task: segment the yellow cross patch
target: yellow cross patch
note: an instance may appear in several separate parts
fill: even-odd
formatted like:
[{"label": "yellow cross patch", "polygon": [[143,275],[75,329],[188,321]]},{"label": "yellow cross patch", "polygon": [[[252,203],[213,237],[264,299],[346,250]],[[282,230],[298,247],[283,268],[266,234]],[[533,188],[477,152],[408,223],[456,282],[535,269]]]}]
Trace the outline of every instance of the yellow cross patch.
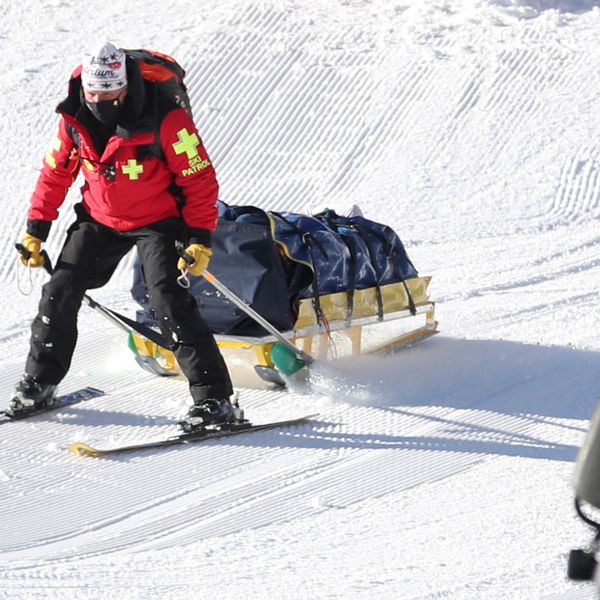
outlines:
[{"label": "yellow cross patch", "polygon": [[200,143],[200,139],[196,133],[190,134],[185,128],[177,131],[178,142],[173,143],[172,147],[176,154],[186,153],[188,159],[191,159],[198,155],[197,147]]},{"label": "yellow cross patch", "polygon": [[143,164],[138,163],[136,159],[129,159],[126,165],[122,165],[122,170],[123,174],[128,175],[130,180],[136,180],[139,178],[139,174],[143,173],[144,169]]},{"label": "yellow cross patch", "polygon": [[55,151],[59,151],[61,147],[62,143],[57,133],[55,138],[53,139],[53,143],[49,151],[46,153],[45,158],[46,162],[54,169],[55,169],[57,165],[53,153]]}]

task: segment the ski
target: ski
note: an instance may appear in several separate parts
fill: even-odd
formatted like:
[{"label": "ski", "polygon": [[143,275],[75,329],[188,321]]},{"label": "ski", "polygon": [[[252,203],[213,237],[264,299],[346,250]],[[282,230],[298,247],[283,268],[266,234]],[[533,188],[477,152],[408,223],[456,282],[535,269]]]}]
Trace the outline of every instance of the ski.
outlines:
[{"label": "ski", "polygon": [[92,387],[86,387],[57,397],[57,402],[47,406],[20,414],[12,415],[6,410],[0,410],[0,424],[8,422],[22,420],[37,415],[42,414],[73,405],[105,395],[105,391]]},{"label": "ski", "polygon": [[86,456],[99,457],[135,451],[206,441],[269,429],[289,427],[307,422],[319,415],[315,414],[282,421],[254,425],[250,423],[244,423],[228,429],[190,433],[186,433],[158,440],[137,443],[109,448],[96,448],[82,442],[73,442],[68,445],[69,450],[79,456]]}]

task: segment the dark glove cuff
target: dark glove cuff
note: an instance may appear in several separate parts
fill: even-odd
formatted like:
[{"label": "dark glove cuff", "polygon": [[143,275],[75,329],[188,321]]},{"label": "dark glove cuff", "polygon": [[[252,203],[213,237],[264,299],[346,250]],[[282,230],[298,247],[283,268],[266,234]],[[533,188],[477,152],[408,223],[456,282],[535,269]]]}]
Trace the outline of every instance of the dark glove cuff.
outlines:
[{"label": "dark glove cuff", "polygon": [[26,232],[31,235],[36,237],[44,242],[47,238],[49,234],[52,222],[40,220],[31,219],[27,221],[27,227]]},{"label": "dark glove cuff", "polygon": [[208,248],[212,247],[211,246],[212,232],[206,229],[200,228],[188,227],[188,240],[189,244],[201,244]]}]

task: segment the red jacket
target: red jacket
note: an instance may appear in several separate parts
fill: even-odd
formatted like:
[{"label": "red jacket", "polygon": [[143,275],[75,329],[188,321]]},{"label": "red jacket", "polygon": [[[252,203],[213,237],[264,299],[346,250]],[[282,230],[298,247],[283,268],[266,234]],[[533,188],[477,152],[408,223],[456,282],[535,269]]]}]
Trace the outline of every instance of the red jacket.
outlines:
[{"label": "red jacket", "polygon": [[[81,169],[86,180],[81,189],[85,209],[97,221],[120,232],[135,229],[166,218],[181,215],[193,235],[195,230],[205,230],[196,233],[209,235],[216,228],[218,185],[213,167],[191,118],[186,110],[170,104],[159,109],[147,97],[152,85],[142,81],[140,76],[129,72],[136,66],[128,64],[129,89],[125,107],[129,106],[128,130],[120,126],[99,155],[86,122],[93,124],[80,99],[80,78],[76,72],[70,83],[69,97],[56,109],[61,116],[57,133],[43,161],[43,166],[32,197],[28,217],[28,231],[44,240],[70,187]],[[147,149],[156,146],[159,137],[162,157]],[[183,209],[178,208],[178,195],[184,197]],[[179,189],[174,193],[174,183]]]}]

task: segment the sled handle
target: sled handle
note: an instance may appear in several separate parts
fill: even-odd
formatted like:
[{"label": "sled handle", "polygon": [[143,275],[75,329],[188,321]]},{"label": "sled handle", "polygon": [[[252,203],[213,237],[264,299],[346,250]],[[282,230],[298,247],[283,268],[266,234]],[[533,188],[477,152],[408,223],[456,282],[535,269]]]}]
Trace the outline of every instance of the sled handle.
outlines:
[{"label": "sled handle", "polygon": [[[86,293],[84,293],[83,300],[88,306],[114,324],[126,333],[130,334],[135,331],[161,347],[169,349],[172,348],[166,339],[158,332],[143,324],[133,320],[97,302]],[[40,253],[44,259],[43,266],[48,275],[52,276],[54,272],[51,259],[44,249]],[[27,261],[32,253],[21,243],[16,243],[15,247],[21,256]]]}]

